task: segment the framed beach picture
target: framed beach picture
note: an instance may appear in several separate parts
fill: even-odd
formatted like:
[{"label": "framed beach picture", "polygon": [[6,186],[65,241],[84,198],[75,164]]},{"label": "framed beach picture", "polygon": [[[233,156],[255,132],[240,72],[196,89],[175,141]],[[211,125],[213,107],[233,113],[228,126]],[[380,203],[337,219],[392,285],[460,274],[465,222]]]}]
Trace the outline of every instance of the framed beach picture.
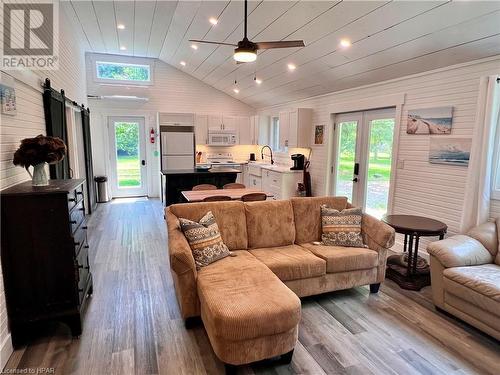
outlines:
[{"label": "framed beach picture", "polygon": [[446,137],[430,137],[429,158],[429,162],[431,163],[455,165],[464,166],[468,166],[469,162],[472,142],[472,138]]},{"label": "framed beach picture", "polygon": [[451,134],[452,124],[452,115],[453,107],[449,106],[450,107],[444,107],[408,110],[407,125],[407,134]]},{"label": "framed beach picture", "polygon": [[324,125],[315,125],[314,132],[314,142],[313,144],[317,146],[318,145],[324,145],[325,137],[325,130],[326,126]]}]

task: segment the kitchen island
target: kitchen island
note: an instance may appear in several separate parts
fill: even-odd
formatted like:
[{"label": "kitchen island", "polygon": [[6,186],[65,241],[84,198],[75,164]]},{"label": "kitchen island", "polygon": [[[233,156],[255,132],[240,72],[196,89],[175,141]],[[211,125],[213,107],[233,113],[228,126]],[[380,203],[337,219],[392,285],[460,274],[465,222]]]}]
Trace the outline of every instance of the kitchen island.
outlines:
[{"label": "kitchen island", "polygon": [[166,207],[175,203],[185,202],[181,192],[183,191],[190,190],[195,186],[201,184],[211,184],[221,188],[228,183],[236,182],[237,174],[242,172],[231,168],[220,168],[219,167],[206,170],[199,170],[195,168],[178,170],[161,170],[162,192],[162,201]]}]

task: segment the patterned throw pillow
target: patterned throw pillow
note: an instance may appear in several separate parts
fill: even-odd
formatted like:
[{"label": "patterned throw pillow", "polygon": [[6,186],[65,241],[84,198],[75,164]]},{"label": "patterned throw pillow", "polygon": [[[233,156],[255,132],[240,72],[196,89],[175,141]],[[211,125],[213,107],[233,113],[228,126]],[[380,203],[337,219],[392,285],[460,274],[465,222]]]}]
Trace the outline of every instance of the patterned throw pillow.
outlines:
[{"label": "patterned throw pillow", "polygon": [[355,208],[345,209],[341,211],[323,205],[321,208],[322,232],[322,240],[323,244],[333,246],[360,247],[365,247],[361,233],[362,212],[361,208]]},{"label": "patterned throw pillow", "polygon": [[208,265],[216,261],[231,255],[229,250],[222,240],[217,223],[211,211],[210,211],[200,219],[199,223],[183,218],[179,218],[181,228],[191,248],[197,269]]}]

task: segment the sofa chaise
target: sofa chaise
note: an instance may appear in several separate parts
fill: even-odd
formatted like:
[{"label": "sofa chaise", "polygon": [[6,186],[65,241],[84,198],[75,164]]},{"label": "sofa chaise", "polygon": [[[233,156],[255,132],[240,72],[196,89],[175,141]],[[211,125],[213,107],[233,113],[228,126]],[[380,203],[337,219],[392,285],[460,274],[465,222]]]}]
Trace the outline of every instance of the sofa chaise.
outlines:
[{"label": "sofa chaise", "polygon": [[465,235],[458,235],[429,244],[427,250],[430,255],[431,278],[433,298],[435,306],[457,317],[490,335],[500,340],[500,217],[494,222],[488,222],[474,228]]},{"label": "sofa chaise", "polygon": [[[165,209],[168,231],[168,243],[170,263],[176,294],[182,316],[186,321],[200,315],[217,358],[226,364],[226,368],[279,356],[286,362],[290,361],[297,340],[300,317],[300,297],[370,284],[370,291],[375,294],[385,275],[387,249],[394,244],[394,229],[367,214],[362,216],[362,236],[367,248],[325,246],[312,243],[321,240],[321,204],[340,210],[352,207],[345,197],[315,197],[286,200],[243,203],[239,201],[180,204],[172,205]],[[197,221],[208,212],[212,211],[220,229],[222,239],[234,255],[197,270],[190,247],[180,228],[178,217]]]}]

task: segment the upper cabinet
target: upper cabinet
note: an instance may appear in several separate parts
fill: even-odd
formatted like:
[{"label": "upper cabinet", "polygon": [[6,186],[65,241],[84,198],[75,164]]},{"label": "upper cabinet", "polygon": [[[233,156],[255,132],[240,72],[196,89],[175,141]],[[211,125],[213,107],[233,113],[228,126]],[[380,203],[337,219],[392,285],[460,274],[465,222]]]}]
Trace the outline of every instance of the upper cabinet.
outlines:
[{"label": "upper cabinet", "polygon": [[195,117],[195,136],[196,144],[203,145],[209,144],[208,143],[208,128],[209,116],[207,115],[200,115],[196,114]]},{"label": "upper cabinet", "polygon": [[208,127],[211,128],[217,128],[221,130],[223,130],[223,120],[222,115],[208,115]]},{"label": "upper cabinet", "polygon": [[306,108],[298,108],[294,109],[286,110],[279,113],[279,133],[280,147],[310,147],[311,142],[312,122],[312,109]]},{"label": "upper cabinet", "polygon": [[249,116],[219,115],[215,114],[206,115],[201,114],[195,114],[195,123],[196,143],[200,145],[208,144],[208,135],[209,129],[215,130],[219,130],[227,132],[231,131],[237,134],[238,140],[237,144],[242,145],[261,145],[269,143],[270,117],[261,115]]}]

